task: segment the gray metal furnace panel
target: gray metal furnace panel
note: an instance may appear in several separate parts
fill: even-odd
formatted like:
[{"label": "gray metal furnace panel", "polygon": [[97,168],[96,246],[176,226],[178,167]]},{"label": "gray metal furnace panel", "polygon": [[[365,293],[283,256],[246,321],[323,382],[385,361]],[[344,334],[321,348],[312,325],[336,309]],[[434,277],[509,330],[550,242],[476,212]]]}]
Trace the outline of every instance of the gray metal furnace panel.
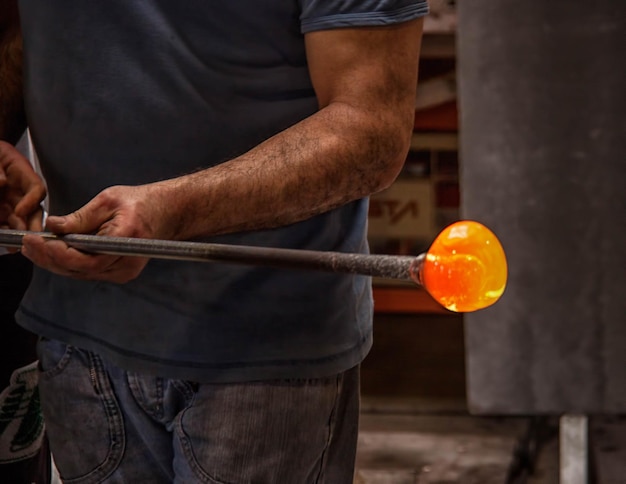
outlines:
[{"label": "gray metal furnace panel", "polygon": [[626,1],[471,0],[459,2],[459,52],[462,215],[486,223],[500,236],[509,260],[509,285],[502,299],[492,308],[465,316],[469,406],[476,414],[623,413],[626,407]]}]

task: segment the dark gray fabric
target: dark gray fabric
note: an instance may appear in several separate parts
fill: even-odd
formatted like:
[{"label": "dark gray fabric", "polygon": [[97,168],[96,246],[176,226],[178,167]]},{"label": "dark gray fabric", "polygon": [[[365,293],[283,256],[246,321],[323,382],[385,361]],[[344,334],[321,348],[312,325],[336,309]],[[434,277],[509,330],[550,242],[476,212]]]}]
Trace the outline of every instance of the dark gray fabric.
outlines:
[{"label": "dark gray fabric", "polygon": [[392,24],[410,20],[426,14],[428,10],[427,0],[300,0],[302,11],[300,16],[301,24],[301,31],[306,33],[317,30],[359,26],[376,26]]},{"label": "dark gray fabric", "polygon": [[626,73],[624,66],[626,2],[606,0],[591,3],[583,1],[530,2],[478,0],[460,3],[459,50],[462,150],[462,194],[463,216],[483,221],[499,235],[509,258],[509,285],[501,301],[489,309],[466,316],[469,405],[474,413],[500,413],[625,412],[626,406],[626,151],[625,99]]}]

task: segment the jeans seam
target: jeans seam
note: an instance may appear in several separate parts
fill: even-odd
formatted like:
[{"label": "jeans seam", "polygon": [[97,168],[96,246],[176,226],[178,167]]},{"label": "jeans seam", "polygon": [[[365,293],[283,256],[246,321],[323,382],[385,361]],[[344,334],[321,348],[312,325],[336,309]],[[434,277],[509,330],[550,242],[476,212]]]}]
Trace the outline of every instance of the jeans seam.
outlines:
[{"label": "jeans seam", "polygon": [[71,358],[74,351],[74,347],[70,345],[65,345],[65,351],[61,359],[57,362],[56,362],[55,366],[45,371],[40,365],[39,377],[43,379],[50,379],[64,371],[68,364]]},{"label": "jeans seam", "polygon": [[319,472],[315,480],[316,484],[322,483],[324,478],[324,471],[328,456],[328,453],[334,433],[336,424],[337,407],[338,407],[341,393],[341,389],[343,382],[344,372],[336,376],[336,389],[335,400],[329,418],[328,436],[325,447],[320,460],[320,465]]},{"label": "jeans seam", "polygon": [[158,422],[162,422],[164,415],[164,386],[162,378],[155,378],[155,386],[156,394],[154,399],[155,403],[152,408],[149,404],[149,397],[147,397],[140,382],[140,378],[138,374],[131,372],[125,372],[127,384],[131,394],[137,404],[142,410],[147,415]]},{"label": "jeans seam", "polygon": [[194,472],[195,476],[203,482],[209,484],[228,484],[217,480],[208,475],[204,469],[199,465],[195,456],[190,442],[186,435],[182,425],[182,421],[185,411],[193,404],[193,400],[179,415],[176,422],[176,426],[177,432],[184,454],[191,469]]},{"label": "jeans seam", "polygon": [[90,352],[86,352],[92,369],[94,370],[96,387],[94,389],[99,395],[105,411],[107,418],[110,442],[109,451],[104,461],[94,469],[82,476],[70,479],[64,479],[64,482],[69,484],[88,483],[99,483],[109,476],[118,468],[124,454],[125,448],[125,444],[124,425],[120,408],[103,363],[101,359],[96,355]]},{"label": "jeans seam", "polygon": [[192,388],[191,383],[184,381],[175,379],[170,381],[171,383],[183,396],[188,406],[193,399],[195,393]]}]

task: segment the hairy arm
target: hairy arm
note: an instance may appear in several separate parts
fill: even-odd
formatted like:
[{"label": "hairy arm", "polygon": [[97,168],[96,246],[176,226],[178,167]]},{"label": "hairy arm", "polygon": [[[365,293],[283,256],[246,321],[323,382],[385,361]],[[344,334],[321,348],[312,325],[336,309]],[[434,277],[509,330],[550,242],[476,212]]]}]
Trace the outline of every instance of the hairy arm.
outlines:
[{"label": "hairy arm", "polygon": [[22,77],[22,43],[17,4],[16,0],[1,0],[0,5],[0,138],[14,144],[18,141],[25,129],[26,125],[23,104]]},{"label": "hairy arm", "polygon": [[167,182],[162,188],[172,191],[168,200],[175,203],[174,212],[179,218],[171,223],[176,229],[172,236],[178,239],[186,239],[202,235],[281,226],[302,220],[385,188],[394,180],[402,166],[408,150],[413,123],[418,60],[422,25],[420,19],[410,22],[388,27],[343,29],[310,33],[306,37],[307,54],[313,84],[319,101],[320,109],[317,113],[268,140],[241,157],[213,168]]}]

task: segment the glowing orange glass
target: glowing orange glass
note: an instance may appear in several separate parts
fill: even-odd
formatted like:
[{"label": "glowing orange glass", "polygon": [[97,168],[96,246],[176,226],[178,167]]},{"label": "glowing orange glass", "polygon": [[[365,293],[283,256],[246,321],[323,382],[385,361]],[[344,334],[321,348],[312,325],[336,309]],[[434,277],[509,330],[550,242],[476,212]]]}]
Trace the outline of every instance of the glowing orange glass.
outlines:
[{"label": "glowing orange glass", "polygon": [[459,221],[445,228],[437,237],[427,252],[420,265],[418,277],[419,281],[434,299],[449,310],[457,312],[470,312],[490,306],[498,300],[505,290],[507,278],[507,263],[503,248],[496,236],[486,226],[474,221]]}]

